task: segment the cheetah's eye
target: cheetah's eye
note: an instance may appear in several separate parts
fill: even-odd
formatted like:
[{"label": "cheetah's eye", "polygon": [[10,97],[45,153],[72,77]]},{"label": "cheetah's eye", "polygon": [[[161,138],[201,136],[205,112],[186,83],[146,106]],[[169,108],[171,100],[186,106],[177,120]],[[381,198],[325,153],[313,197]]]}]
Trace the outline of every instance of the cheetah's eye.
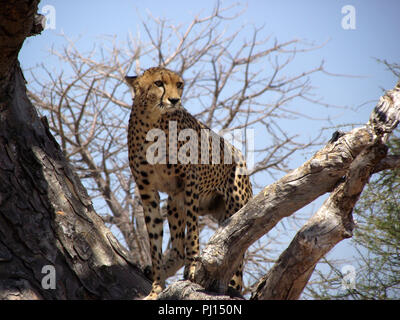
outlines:
[{"label": "cheetah's eye", "polygon": [[181,89],[183,87],[183,83],[181,82],[177,82],[176,86],[177,86],[178,89]]},{"label": "cheetah's eye", "polygon": [[162,87],[163,86],[163,82],[159,80],[157,81],[155,81],[154,84],[159,87]]}]

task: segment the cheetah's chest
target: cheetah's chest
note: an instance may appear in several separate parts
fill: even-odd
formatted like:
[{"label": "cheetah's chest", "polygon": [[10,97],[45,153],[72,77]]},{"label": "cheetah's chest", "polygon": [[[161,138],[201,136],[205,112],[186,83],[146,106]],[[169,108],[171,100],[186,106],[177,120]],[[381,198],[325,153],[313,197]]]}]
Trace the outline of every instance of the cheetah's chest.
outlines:
[{"label": "cheetah's chest", "polygon": [[153,165],[149,179],[151,184],[155,190],[166,193],[172,195],[182,192],[184,188],[184,180],[177,174],[173,170],[169,169],[166,165]]}]

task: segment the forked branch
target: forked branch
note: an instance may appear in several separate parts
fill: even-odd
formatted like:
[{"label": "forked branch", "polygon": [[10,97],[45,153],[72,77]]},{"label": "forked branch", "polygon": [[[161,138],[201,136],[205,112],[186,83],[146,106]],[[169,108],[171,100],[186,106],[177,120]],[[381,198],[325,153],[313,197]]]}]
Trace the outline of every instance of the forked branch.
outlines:
[{"label": "forked branch", "polygon": [[[400,121],[400,81],[395,88],[385,93],[372,113],[369,122],[364,126],[345,133],[335,134],[330,142],[300,167],[294,170],[278,181],[267,187],[238,212],[225,222],[211,238],[198,260],[195,281],[207,290],[225,292],[229,280],[237,267],[239,257],[243,255],[249,246],[262,236],[267,233],[282,219],[289,216],[324,193],[333,191],[330,197],[319,211],[300,232],[269,274],[261,280],[254,298],[273,298],[276,291],[271,280],[278,282],[279,276],[274,274],[279,268],[297,267],[299,271],[293,276],[288,276],[287,269],[283,275],[288,280],[286,284],[287,288],[279,298],[297,298],[300,294],[318,260],[343,238],[350,237],[353,226],[351,213],[359,195],[374,169],[386,153],[383,144]],[[330,235],[325,234],[331,225],[335,229]],[[314,229],[318,227],[319,233]],[[336,230],[336,225],[341,227]]]}]

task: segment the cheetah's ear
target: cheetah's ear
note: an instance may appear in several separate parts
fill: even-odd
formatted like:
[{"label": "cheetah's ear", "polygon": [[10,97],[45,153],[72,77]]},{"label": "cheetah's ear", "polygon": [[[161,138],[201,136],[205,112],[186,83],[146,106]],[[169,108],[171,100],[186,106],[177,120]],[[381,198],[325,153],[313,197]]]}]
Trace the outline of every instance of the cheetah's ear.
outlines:
[{"label": "cheetah's ear", "polygon": [[132,87],[134,87],[134,84],[137,78],[137,76],[125,76],[125,81]]}]

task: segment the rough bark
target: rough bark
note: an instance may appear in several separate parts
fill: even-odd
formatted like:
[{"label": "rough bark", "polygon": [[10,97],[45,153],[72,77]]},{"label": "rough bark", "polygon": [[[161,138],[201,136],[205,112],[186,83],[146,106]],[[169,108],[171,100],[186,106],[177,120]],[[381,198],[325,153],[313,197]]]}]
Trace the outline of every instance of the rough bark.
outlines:
[{"label": "rough bark", "polygon": [[373,173],[376,173],[385,170],[392,169],[396,169],[400,168],[400,155],[388,155],[386,158],[382,159],[378,165],[374,168]]},{"label": "rough bark", "polygon": [[[45,119],[39,119],[36,111],[26,96],[25,82],[17,60],[18,53],[26,37],[40,32],[41,19],[35,15],[39,1],[0,1],[0,12],[0,299],[133,299],[147,294],[151,286],[140,270],[132,264],[127,254],[104,224],[101,218],[94,212],[91,201],[82,185],[65,159],[57,143],[49,132]],[[42,282],[47,273],[43,271],[43,266],[55,266],[56,289],[45,289]]]},{"label": "rough bark", "polygon": [[228,295],[217,294],[214,292],[206,292],[203,287],[198,284],[192,282],[188,280],[180,280],[182,281],[177,281],[172,285],[166,288],[158,297],[159,300],[244,300],[240,297],[234,298]]}]

